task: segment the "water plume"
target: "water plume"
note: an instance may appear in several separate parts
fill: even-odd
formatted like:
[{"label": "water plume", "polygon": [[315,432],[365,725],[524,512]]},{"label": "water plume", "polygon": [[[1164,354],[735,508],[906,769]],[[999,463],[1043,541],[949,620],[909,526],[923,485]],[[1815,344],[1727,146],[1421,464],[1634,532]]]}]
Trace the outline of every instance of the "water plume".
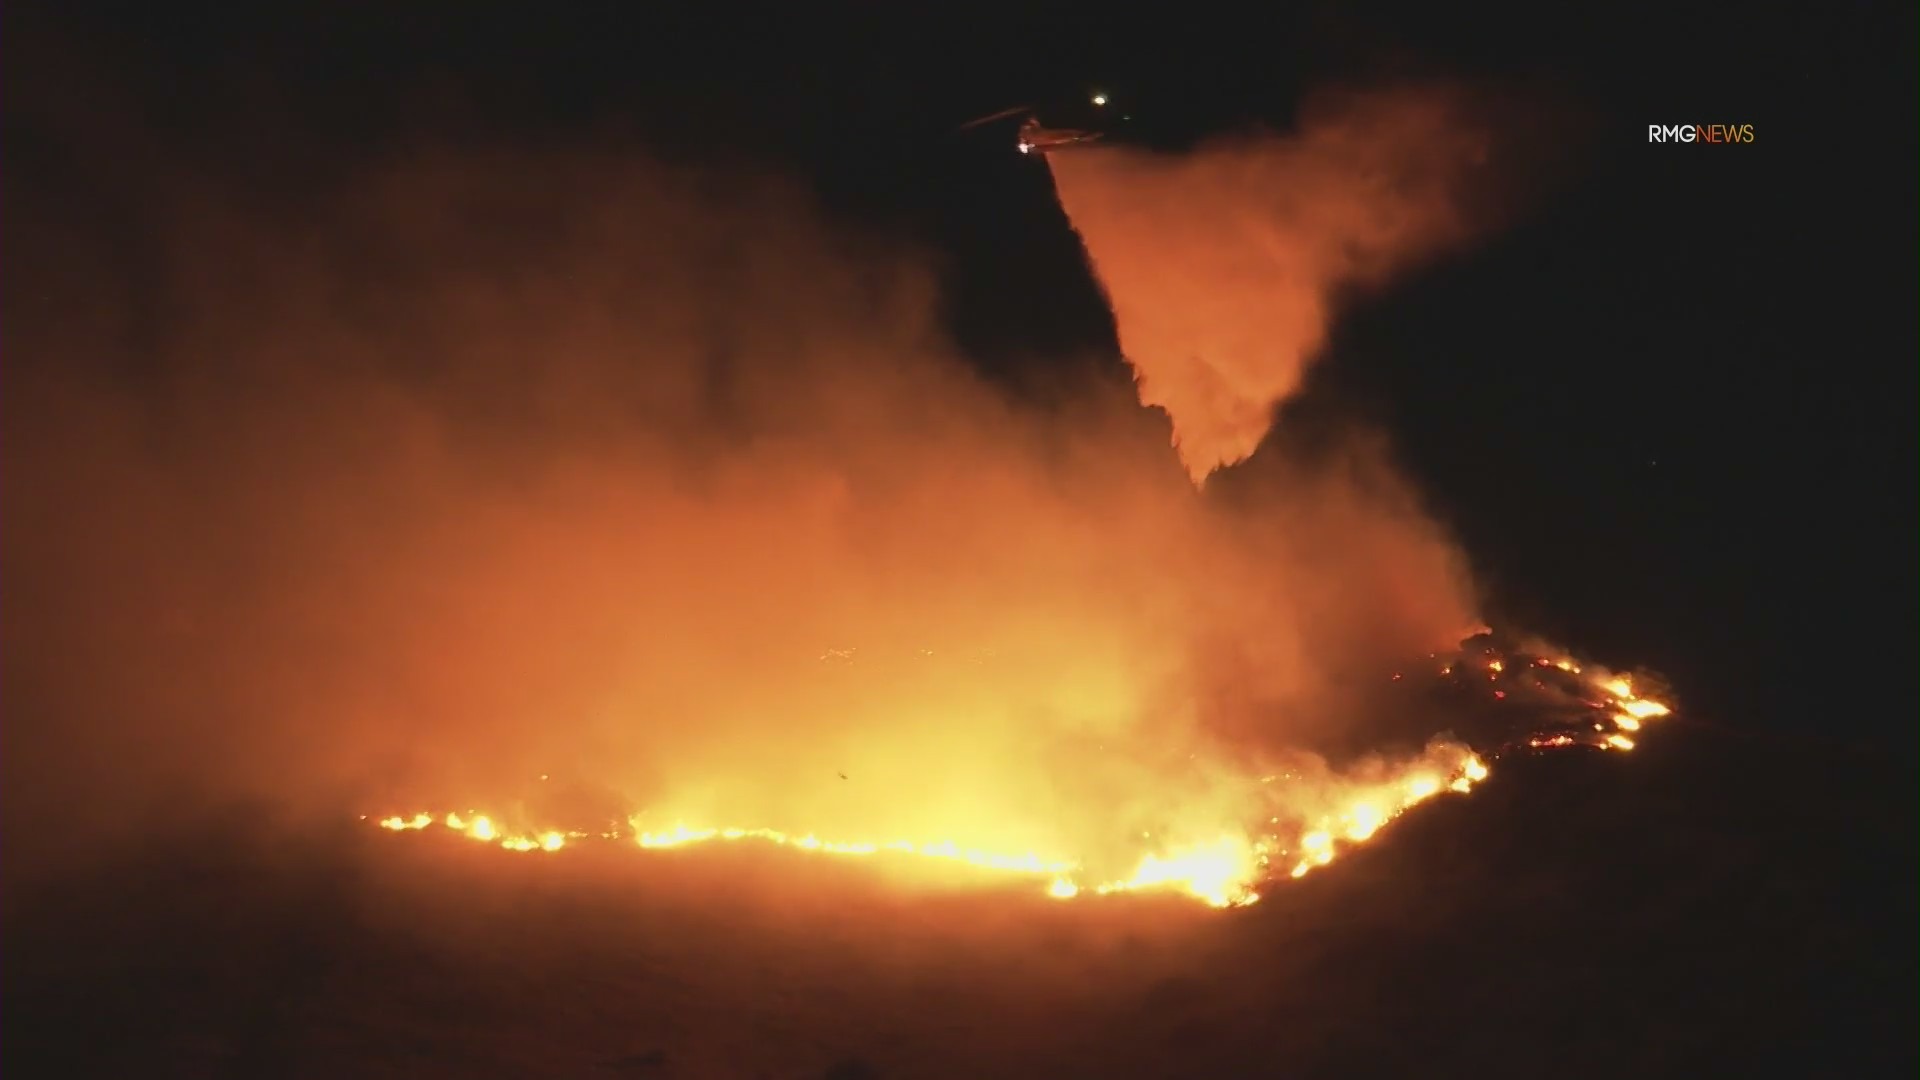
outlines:
[{"label": "water plume", "polygon": [[1444,87],[1424,86],[1324,95],[1308,103],[1292,134],[1250,133],[1216,139],[1178,155],[1105,145],[1050,155],[1059,197],[1111,302],[1122,349],[1135,371],[1141,402],[1165,410],[1172,423],[1174,446],[1195,484],[1253,455],[1270,428],[1276,407],[1300,390],[1308,368],[1324,344],[1339,301],[1353,289],[1370,288],[1469,237],[1476,229],[1467,189],[1489,144],[1462,95]]}]

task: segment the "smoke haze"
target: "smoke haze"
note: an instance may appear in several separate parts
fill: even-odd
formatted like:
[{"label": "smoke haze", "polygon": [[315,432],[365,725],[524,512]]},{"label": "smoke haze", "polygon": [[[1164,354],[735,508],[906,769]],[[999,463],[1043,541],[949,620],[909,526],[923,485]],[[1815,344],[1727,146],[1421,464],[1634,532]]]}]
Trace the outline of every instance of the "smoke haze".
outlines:
[{"label": "smoke haze", "polygon": [[[314,815],[527,795],[541,773],[624,810],[851,835],[951,837],[987,847],[1097,853],[1116,831],[1207,823],[1242,809],[1227,777],[1260,760],[1292,759],[1359,720],[1351,687],[1394,659],[1456,641],[1475,611],[1461,560],[1366,437],[1333,466],[1276,460],[1255,479],[1263,494],[1230,508],[1204,499],[1129,415],[1138,406],[1091,387],[1075,407],[1040,416],[972,374],[939,329],[936,280],[916,253],[829,225],[793,187],[765,178],[666,167],[622,153],[481,154],[446,150],[363,169],[292,210],[252,207],[188,176],[138,224],[144,245],[51,212],[8,232],[8,264],[38,270],[10,320],[3,460],[5,787],[12,862],[90,837],[135,837],[169,815],[240,799]],[[1284,330],[1274,367],[1248,371],[1234,401],[1278,400],[1323,324],[1326,283],[1383,271],[1436,232],[1418,188],[1404,214],[1363,229],[1274,231],[1270,242],[1302,242],[1311,271],[1276,310],[1216,304],[1209,325],[1237,343]],[[1182,448],[1217,464],[1250,450],[1251,413],[1192,414],[1167,384],[1178,423],[1212,424]],[[1339,195],[1347,174],[1329,166],[1308,181],[1356,223],[1375,206]],[[1139,317],[1123,272],[1112,282],[1129,342]],[[1118,260],[1086,221],[1103,274]],[[1174,182],[1141,167],[1143,191]]]},{"label": "smoke haze", "polygon": [[1293,135],[1252,134],[1220,139],[1177,157],[1103,145],[1050,156],[1059,195],[1109,296],[1124,353],[1134,368],[1142,403],[1164,409],[1172,421],[1174,446],[1195,483],[1252,455],[1270,428],[1275,408],[1295,393],[1324,342],[1343,291],[1370,287],[1468,237],[1474,225],[1464,187],[1488,151],[1486,134],[1468,121],[1462,95],[1440,86],[1321,96],[1308,104]]}]

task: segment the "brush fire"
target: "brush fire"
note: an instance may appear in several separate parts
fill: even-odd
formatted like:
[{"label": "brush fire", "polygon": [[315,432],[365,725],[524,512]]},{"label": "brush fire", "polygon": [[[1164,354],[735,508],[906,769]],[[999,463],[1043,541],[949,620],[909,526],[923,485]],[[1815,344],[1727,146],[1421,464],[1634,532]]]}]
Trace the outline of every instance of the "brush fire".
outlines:
[{"label": "brush fire", "polygon": [[[1308,451],[1267,435],[1328,339],[1338,300],[1463,242],[1469,220],[1452,201],[1475,142],[1430,95],[1357,102],[1313,113],[1299,136],[1253,136],[1167,164],[1103,143],[1056,156],[1058,196],[1110,301],[1119,350],[1138,378],[1087,377],[1040,404],[981,373],[949,332],[938,258],[834,220],[792,183],[605,152],[430,150],[347,171],[290,209],[222,195],[213,179],[186,176],[153,224],[150,260],[85,259],[94,216],[45,228],[47,300],[19,322],[7,395],[5,547],[15,586],[1,620],[15,820],[56,814],[73,825],[47,859],[215,804],[269,805],[301,820],[353,820],[560,859],[583,847],[771,849],[886,864],[917,880],[1009,881],[1065,901],[1169,891],[1222,907],[1253,903],[1269,883],[1312,874],[1421,804],[1470,792],[1506,754],[1563,748],[1625,751],[1666,711],[1639,687],[1562,658],[1463,638],[1484,606],[1466,555],[1407,482],[1382,434],[1359,422]],[[125,303],[95,305],[101,267],[126,265]]]},{"label": "brush fire", "polygon": [[1165,847],[1142,835],[1138,862],[1129,876],[1111,880],[1089,877],[1082,863],[1066,854],[981,850],[947,840],[829,838],[759,826],[673,823],[664,827],[651,823],[647,811],[587,828],[473,811],[392,815],[376,819],[378,827],[397,832],[442,829],[513,852],[556,852],[579,843],[626,843],[648,850],[714,843],[754,843],[825,855],[930,860],[966,866],[990,876],[1031,878],[1058,900],[1159,890],[1182,893],[1215,907],[1250,906],[1275,879],[1299,878],[1334,861],[1340,851],[1369,840],[1393,820],[1431,798],[1467,794],[1490,775],[1489,763],[1509,754],[1582,748],[1603,751],[1631,751],[1644,724],[1670,715],[1669,706],[1637,693],[1633,678],[1583,666],[1566,657],[1514,656],[1490,645],[1470,641],[1454,658],[1430,657],[1433,685],[1458,697],[1499,703],[1514,700],[1510,715],[1487,729],[1494,741],[1481,752],[1450,738],[1436,739],[1418,757],[1378,767],[1371,774],[1336,776],[1313,785],[1309,799],[1293,797],[1300,772],[1242,777],[1242,782],[1273,794],[1266,822],[1222,822],[1217,839]]},{"label": "brush fire", "polygon": [[[707,655],[712,682],[670,702],[696,714],[743,683],[776,688],[751,700],[756,717],[700,742],[705,758],[595,817],[567,819],[494,803],[401,810],[373,820],[389,831],[446,831],[515,851],[560,854],[587,842],[655,849],[737,844],[968,870],[985,880],[1019,878],[1060,900],[1170,890],[1221,908],[1255,903],[1268,883],[1312,874],[1423,802],[1470,793],[1502,756],[1560,750],[1630,751],[1646,725],[1669,712],[1628,679],[1574,662],[1559,650],[1462,637],[1478,606],[1461,556],[1364,434],[1330,463],[1265,449],[1278,406],[1300,392],[1342,298],[1465,243],[1476,221],[1462,201],[1486,145],[1461,97],[1438,92],[1348,94],[1314,103],[1294,136],[1246,135],[1171,158],[1104,143],[1048,157],[1057,195],[1108,298],[1139,406],[1164,410],[1176,454],[1136,446],[1091,412],[1036,442],[1027,426],[928,368],[876,399],[871,378],[833,380],[843,392],[862,387],[862,410],[823,409],[825,442],[888,462],[883,483],[835,480],[773,519],[746,502],[723,508],[743,521],[773,520],[801,558],[829,551],[825,592],[785,574],[746,571],[763,589],[719,585],[687,594],[728,609],[689,620],[696,630],[742,633],[763,606],[804,622],[804,599],[844,612],[850,595],[887,598],[864,614],[885,641],[911,640],[931,612],[958,613],[973,633],[887,656],[849,644],[810,650],[824,670],[798,673],[799,641],[757,670]],[[741,536],[700,541],[705,518],[662,509],[651,519],[759,568]],[[1394,713],[1399,737],[1374,740],[1375,754],[1326,750],[1382,712]],[[1258,497],[1224,503],[1203,490],[1210,476],[1233,466]],[[760,717],[832,713],[849,703],[869,715],[856,724],[793,725]],[[741,492],[766,504],[805,480],[787,460],[777,484]],[[1362,707],[1369,680],[1420,693]],[[1388,676],[1390,658],[1426,654],[1426,667]],[[872,529],[849,550],[832,548],[861,517]],[[861,486],[885,499],[862,506]]]}]

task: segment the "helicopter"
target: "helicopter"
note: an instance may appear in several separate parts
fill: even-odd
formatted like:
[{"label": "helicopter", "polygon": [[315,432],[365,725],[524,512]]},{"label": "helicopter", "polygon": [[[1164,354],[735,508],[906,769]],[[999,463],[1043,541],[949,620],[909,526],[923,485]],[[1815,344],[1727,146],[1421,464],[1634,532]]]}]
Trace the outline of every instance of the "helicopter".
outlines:
[{"label": "helicopter", "polygon": [[[1016,117],[1024,117],[1017,133],[1016,149],[1023,154],[1045,154],[1059,150],[1091,143],[1105,137],[1103,132],[1084,129],[1048,127],[1040,122],[1035,106],[1022,105],[1002,110],[965,123],[957,130],[964,131]],[[1095,108],[1104,108],[1109,101],[1105,93],[1094,93],[1089,100]]]}]

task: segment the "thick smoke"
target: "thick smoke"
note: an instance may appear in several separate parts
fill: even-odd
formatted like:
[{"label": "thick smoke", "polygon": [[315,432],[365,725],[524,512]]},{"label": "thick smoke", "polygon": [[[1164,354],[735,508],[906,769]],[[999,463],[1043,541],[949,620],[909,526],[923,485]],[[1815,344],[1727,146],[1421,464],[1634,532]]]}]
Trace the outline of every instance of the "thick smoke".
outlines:
[{"label": "thick smoke", "polygon": [[1271,426],[1275,407],[1295,393],[1329,330],[1335,304],[1345,290],[1368,287],[1468,237],[1467,182],[1488,148],[1485,135],[1468,122],[1460,95],[1431,87],[1322,97],[1303,110],[1297,133],[1284,137],[1262,134],[1223,139],[1175,157],[1104,146],[1051,157],[1060,197],[1110,298],[1123,351],[1135,369],[1141,402],[1164,409],[1172,420],[1174,445],[1195,483],[1252,455]]},{"label": "thick smoke", "polygon": [[[1125,415],[1137,406],[1090,389],[1077,408],[1030,414],[963,366],[936,325],[936,282],[914,254],[828,226],[796,191],[772,180],[671,169],[621,154],[422,154],[369,170],[291,210],[259,208],[194,179],[134,222],[46,215],[9,235],[9,265],[38,268],[10,323],[4,435],[4,737],[10,860],[103,834],[136,837],[170,815],[244,799],[311,815],[513,799],[564,789],[626,810],[863,837],[950,837],[996,847],[1094,853],[1113,832],[1222,808],[1228,766],[1308,745],[1355,720],[1350,684],[1378,663],[1444,643],[1471,621],[1472,600],[1455,554],[1366,439],[1335,467],[1274,461],[1265,498],[1226,508],[1202,497]],[[1412,210],[1367,229],[1270,231],[1271,241],[1310,238],[1307,271],[1282,312],[1215,302],[1206,325],[1241,343],[1281,327],[1275,368],[1234,392],[1267,404],[1282,394],[1315,333],[1327,282],[1385,268],[1434,229]],[[1247,417],[1184,443],[1214,463],[1245,452],[1260,425]],[[1377,206],[1336,198],[1352,167],[1302,173],[1350,216]],[[1139,316],[1122,262],[1114,288],[1131,341]],[[1105,272],[1111,245],[1089,224]],[[1193,417],[1168,382],[1179,422]]]}]

